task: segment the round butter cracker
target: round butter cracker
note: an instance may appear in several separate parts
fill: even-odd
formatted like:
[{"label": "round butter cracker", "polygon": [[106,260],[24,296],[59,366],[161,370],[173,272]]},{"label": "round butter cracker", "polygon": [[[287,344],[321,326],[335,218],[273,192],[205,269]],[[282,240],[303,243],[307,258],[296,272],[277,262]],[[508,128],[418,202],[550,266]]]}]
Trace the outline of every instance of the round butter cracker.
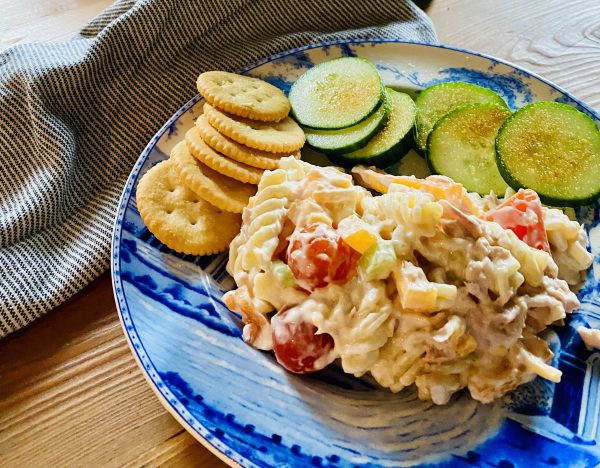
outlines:
[{"label": "round butter cracker", "polygon": [[185,140],[192,155],[205,165],[219,173],[245,183],[254,184],[258,184],[263,174],[264,170],[249,166],[231,159],[215,151],[200,138],[195,127],[186,132]]},{"label": "round butter cracker", "polygon": [[204,106],[204,113],[209,124],[222,134],[243,145],[269,152],[296,152],[304,145],[305,139],[304,132],[294,120],[288,117],[277,123],[268,123],[255,121],[232,116],[215,108],[207,102]]},{"label": "round butter cracker", "polygon": [[197,89],[210,104],[231,114],[250,119],[269,122],[278,122],[287,116],[290,110],[290,103],[284,93],[278,88],[261,79],[222,71],[209,71],[201,74],[197,80]]},{"label": "round butter cracker", "polygon": [[257,187],[253,185],[241,182],[221,174],[208,167],[193,156],[185,142],[180,142],[172,149],[170,159],[182,182],[190,189],[206,201],[223,210],[236,213],[241,213],[251,197],[256,193]]},{"label": "round butter cracker", "polygon": [[205,143],[216,151],[230,158],[247,165],[263,169],[275,169],[279,167],[280,159],[291,155],[299,159],[301,155],[299,151],[294,152],[272,153],[248,147],[233,140],[220,133],[210,125],[205,115],[201,115],[196,121],[197,134]]},{"label": "round butter cracker", "polygon": [[162,161],[146,172],[137,185],[136,200],[140,215],[149,230],[164,244],[170,248],[181,253],[195,255],[208,255],[224,251],[241,229],[241,215],[223,211],[207,202],[181,183],[171,161]]}]

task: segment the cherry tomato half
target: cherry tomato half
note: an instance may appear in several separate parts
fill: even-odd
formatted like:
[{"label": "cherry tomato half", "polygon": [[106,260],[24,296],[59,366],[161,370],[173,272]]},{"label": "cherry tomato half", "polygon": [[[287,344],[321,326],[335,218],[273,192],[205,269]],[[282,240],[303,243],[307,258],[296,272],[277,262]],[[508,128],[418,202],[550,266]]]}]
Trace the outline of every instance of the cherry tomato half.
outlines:
[{"label": "cherry tomato half", "polygon": [[324,368],[334,360],[333,352],[334,342],[332,336],[326,333],[316,335],[317,329],[312,323],[305,321],[300,317],[296,319],[294,312],[295,308],[291,308],[274,316],[271,321],[273,348],[277,361],[288,371],[296,373],[310,373]]},{"label": "cherry tomato half", "polygon": [[309,291],[325,286],[333,282],[342,282],[348,279],[355,273],[360,254],[347,245],[335,229],[325,224],[316,223],[294,232],[290,239],[286,257],[287,263],[294,275],[299,286]]},{"label": "cherry tomato half", "polygon": [[488,220],[496,222],[506,229],[510,229],[523,241],[532,247],[549,252],[550,250],[542,214],[542,206],[539,197],[535,191],[528,189],[522,189],[495,208],[489,211],[486,216]]}]

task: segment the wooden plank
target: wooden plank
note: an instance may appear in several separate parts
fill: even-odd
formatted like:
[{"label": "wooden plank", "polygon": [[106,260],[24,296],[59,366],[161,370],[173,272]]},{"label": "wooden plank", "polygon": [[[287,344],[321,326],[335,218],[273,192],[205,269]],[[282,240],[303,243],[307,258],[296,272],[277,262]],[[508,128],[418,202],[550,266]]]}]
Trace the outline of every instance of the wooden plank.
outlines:
[{"label": "wooden plank", "polygon": [[493,0],[466,1],[462,0],[432,1],[426,10],[435,24],[440,42],[460,46],[499,57],[519,65],[558,84],[596,109],[600,109],[600,2],[592,0],[573,0],[567,3],[559,1],[527,2],[515,0],[500,2]]},{"label": "wooden plank", "polygon": [[0,466],[26,466],[34,462],[39,466],[105,465],[176,464],[187,459],[186,465],[225,466],[190,436],[164,409],[143,377],[128,348],[115,309],[109,275],[105,274],[80,294],[30,327],[0,343]]},{"label": "wooden plank", "polygon": [[0,0],[0,51],[13,45],[30,42],[61,41],[67,40],[74,36],[86,23],[104,9],[114,2],[110,0]]}]

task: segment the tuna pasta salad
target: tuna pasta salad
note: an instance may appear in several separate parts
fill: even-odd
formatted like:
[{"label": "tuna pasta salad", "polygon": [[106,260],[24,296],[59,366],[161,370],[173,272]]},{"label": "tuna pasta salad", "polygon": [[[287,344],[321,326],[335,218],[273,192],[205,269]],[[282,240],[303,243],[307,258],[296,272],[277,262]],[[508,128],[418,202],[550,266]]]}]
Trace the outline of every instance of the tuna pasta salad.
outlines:
[{"label": "tuna pasta salad", "polygon": [[415,384],[420,398],[444,405],[456,391],[467,388],[474,399],[488,403],[538,376],[558,383],[562,373],[550,365],[552,353],[540,334],[551,324],[558,324],[580,305],[574,292],[592,262],[584,229],[560,210],[543,207],[535,191],[522,189],[500,198],[470,193],[461,185],[442,175],[423,178],[390,175],[357,165],[349,175],[334,167],[317,167],[289,156],[274,170],[265,172],[254,195],[243,212],[241,231],[230,245],[228,268],[238,287],[224,295],[225,304],[244,318],[243,340],[257,349],[273,351],[278,362],[291,372],[304,373],[320,370],[337,360],[345,372],[358,377],[369,374],[382,386],[396,392]]}]

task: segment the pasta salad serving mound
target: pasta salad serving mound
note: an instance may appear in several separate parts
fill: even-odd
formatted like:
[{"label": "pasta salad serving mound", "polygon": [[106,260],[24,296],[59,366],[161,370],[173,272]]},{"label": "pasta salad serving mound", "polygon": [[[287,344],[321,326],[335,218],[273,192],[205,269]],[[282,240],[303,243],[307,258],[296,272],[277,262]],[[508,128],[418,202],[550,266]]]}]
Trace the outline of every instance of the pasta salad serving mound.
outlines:
[{"label": "pasta salad serving mound", "polygon": [[359,166],[353,169],[353,177],[333,167],[318,167],[291,157],[282,159],[279,169],[266,171],[242,215],[242,230],[230,245],[228,268],[238,287],[224,295],[225,305],[243,316],[243,339],[255,348],[274,351],[277,361],[290,372],[305,373],[322,369],[338,358],[344,371],[358,377],[370,373],[379,384],[395,392],[414,384],[421,399],[444,405],[454,393],[466,387],[474,399],[488,403],[538,376],[557,382],[562,373],[550,365],[552,353],[540,335],[549,324],[559,323],[580,305],[572,289],[579,285],[592,261],[584,229],[560,210],[543,207],[535,191],[522,190],[504,199],[468,193],[463,186],[441,175],[422,179],[386,174]]}]

